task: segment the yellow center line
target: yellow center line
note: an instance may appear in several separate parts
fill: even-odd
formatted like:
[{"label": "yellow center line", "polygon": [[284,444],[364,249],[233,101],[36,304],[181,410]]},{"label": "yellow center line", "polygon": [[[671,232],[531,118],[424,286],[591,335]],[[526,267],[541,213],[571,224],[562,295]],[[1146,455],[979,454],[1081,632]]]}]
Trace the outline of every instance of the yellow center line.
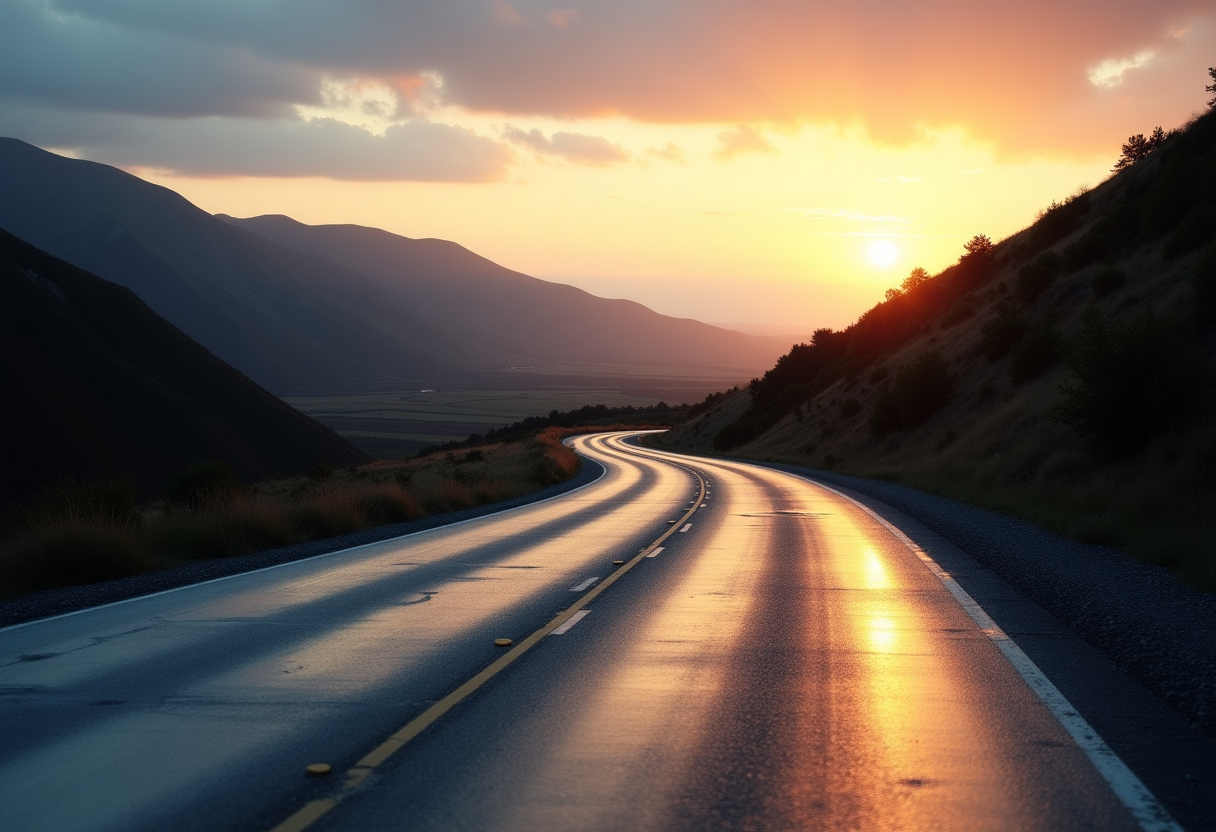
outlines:
[{"label": "yellow center line", "polygon": [[[678,522],[557,616],[468,680],[406,724],[359,760],[345,773],[342,785],[335,794],[310,801],[273,828],[270,832],[299,832],[309,827],[346,799],[374,770],[451,709],[515,661],[574,614],[600,595],[680,528]],[[688,470],[698,479],[699,497],[685,512],[684,519],[688,519],[705,498],[705,481],[697,471],[669,460],[661,460]],[[643,454],[632,454],[644,458],[655,460]]]}]

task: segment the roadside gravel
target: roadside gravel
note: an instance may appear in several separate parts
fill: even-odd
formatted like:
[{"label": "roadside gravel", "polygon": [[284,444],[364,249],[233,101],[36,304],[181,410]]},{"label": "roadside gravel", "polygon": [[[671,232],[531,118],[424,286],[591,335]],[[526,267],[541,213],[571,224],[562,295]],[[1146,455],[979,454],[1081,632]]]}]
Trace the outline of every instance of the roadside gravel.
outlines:
[{"label": "roadside gravel", "polygon": [[881,501],[920,522],[1027,596],[1206,733],[1216,736],[1216,594],[1199,592],[1179,583],[1169,570],[1135,561],[1110,548],[1074,542],[1010,517],[888,482],[858,478],[827,471],[773,463],[760,463],[769,467],[809,476]]},{"label": "roadside gravel", "polygon": [[0,603],[0,627],[71,612],[165,590],[406,535],[478,517],[557,496],[592,482],[605,470],[597,463],[584,459],[579,472],[570,480],[512,499],[460,511],[432,516],[413,521],[366,529],[335,537],[271,549],[245,556],[202,560],[162,571],[89,585],[66,587],[38,592]]}]

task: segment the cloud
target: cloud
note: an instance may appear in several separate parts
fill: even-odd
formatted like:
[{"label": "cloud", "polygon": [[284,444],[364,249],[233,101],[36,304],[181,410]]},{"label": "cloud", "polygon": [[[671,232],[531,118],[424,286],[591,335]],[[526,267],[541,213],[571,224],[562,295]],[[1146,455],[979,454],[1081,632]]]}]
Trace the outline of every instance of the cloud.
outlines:
[{"label": "cloud", "polygon": [[1216,44],[1216,12],[1210,0],[1025,0],[1016,4],[977,4],[969,0],[886,0],[879,4],[849,4],[826,0],[569,0],[472,0],[438,3],[415,0],[180,0],[4,0],[0,40],[0,97],[48,108],[179,117],[220,116],[273,119],[294,116],[298,105],[323,107],[323,78],[354,78],[402,89],[422,77],[441,78],[443,104],[509,117],[579,118],[612,115],[650,122],[783,125],[809,122],[859,126],[883,143],[914,143],[920,126],[959,127],[1014,152],[1053,150],[1108,152],[1114,137],[1181,120],[1205,101],[1202,89]]},{"label": "cloud", "polygon": [[502,180],[514,154],[504,144],[461,127],[421,120],[391,125],[380,136],[333,119],[321,118],[305,121],[219,118],[165,119],[107,114],[73,115],[60,111],[0,106],[0,133],[21,136],[39,146],[65,149],[89,159],[123,167],[147,167],[190,176],[326,177],[338,180],[480,182]]},{"label": "cloud", "polygon": [[661,147],[648,147],[645,152],[649,156],[675,163],[686,164],[687,160],[686,156],[682,148],[672,142],[668,142]]},{"label": "cloud", "polygon": [[602,137],[570,132],[556,132],[547,138],[538,128],[527,131],[508,125],[503,131],[503,139],[528,148],[541,155],[558,157],[572,163],[596,166],[606,166],[628,161],[629,153],[619,146]]},{"label": "cloud", "polygon": [[739,155],[748,153],[777,154],[777,150],[764,136],[757,128],[744,124],[718,134],[718,146],[710,155],[722,162]]}]

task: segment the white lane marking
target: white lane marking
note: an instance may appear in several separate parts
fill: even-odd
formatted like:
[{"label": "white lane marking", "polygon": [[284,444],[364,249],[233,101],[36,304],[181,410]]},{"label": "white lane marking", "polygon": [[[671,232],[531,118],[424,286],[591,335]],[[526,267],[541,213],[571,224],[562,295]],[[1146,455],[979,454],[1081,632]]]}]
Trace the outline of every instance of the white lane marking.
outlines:
[{"label": "white lane marking", "polygon": [[658,547],[653,551],[646,556],[649,558],[655,557],[663,551],[664,551],[664,547]]},{"label": "white lane marking", "polygon": [[566,621],[557,628],[552,631],[551,635],[560,635],[564,634],[576,624],[589,614],[590,610],[583,609],[576,612]]},{"label": "white lane marking", "polygon": [[589,578],[576,586],[570,588],[570,592],[581,592],[587,589],[599,579],[599,576]]},{"label": "white lane marking", "polygon": [[914,553],[951,593],[972,619],[997,647],[1080,747],[1145,832],[1184,832],[1149,790],[1097,733],[1037,666],[962,587],[926,553],[900,530],[872,509],[859,501],[819,481],[798,477],[815,484],[849,501],[874,518]]},{"label": "white lane marking", "polygon": [[687,523],[678,531],[682,533],[686,532],[690,529],[692,525],[691,523]]}]

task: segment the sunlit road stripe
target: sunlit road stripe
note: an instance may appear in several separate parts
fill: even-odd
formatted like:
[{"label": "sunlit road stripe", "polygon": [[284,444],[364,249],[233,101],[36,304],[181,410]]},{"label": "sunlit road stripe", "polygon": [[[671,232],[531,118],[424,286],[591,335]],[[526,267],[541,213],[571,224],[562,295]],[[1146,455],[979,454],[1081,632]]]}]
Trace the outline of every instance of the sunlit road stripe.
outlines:
[{"label": "sunlit road stripe", "polygon": [[[446,696],[432,705],[359,760],[346,772],[342,784],[329,796],[311,800],[273,828],[269,832],[301,832],[316,823],[355,792],[379,766],[454,707],[501,672],[546,636],[563,627],[576,616],[580,619],[588,613],[582,609],[606,590],[644,558],[661,550],[660,544],[677,531],[673,525],[638,554],[616,570],[543,627],[537,630]],[[704,480],[697,472],[678,462],[639,454],[629,454],[653,461],[664,462],[683,469],[696,476],[704,494]],[[684,517],[690,517],[697,506],[688,508]]]},{"label": "sunlit road stripe", "polygon": [[655,557],[663,551],[664,551],[664,547],[658,547],[645,556],[651,558]]},{"label": "sunlit road stripe", "polygon": [[582,609],[577,612],[568,619],[561,625],[552,631],[551,635],[560,635],[564,634],[585,617],[589,614],[590,610]]},{"label": "sunlit road stripe", "polygon": [[596,577],[592,577],[573,587],[571,587],[569,591],[574,592],[578,592],[585,591],[600,578],[597,575]]},{"label": "sunlit road stripe", "polygon": [[986,634],[1053,714],[1082,750],[1145,832],[1184,832],[1150,791],[1105,742],[1038,667],[959,584],[914,542],[895,526],[863,503],[821,482],[804,477],[799,477],[839,496],[857,506],[880,523],[917,556],[955,598],[981,630]]},{"label": "sunlit road stripe", "polygon": [[678,530],[682,533],[686,532],[692,527],[692,523],[686,523],[683,527]]}]

